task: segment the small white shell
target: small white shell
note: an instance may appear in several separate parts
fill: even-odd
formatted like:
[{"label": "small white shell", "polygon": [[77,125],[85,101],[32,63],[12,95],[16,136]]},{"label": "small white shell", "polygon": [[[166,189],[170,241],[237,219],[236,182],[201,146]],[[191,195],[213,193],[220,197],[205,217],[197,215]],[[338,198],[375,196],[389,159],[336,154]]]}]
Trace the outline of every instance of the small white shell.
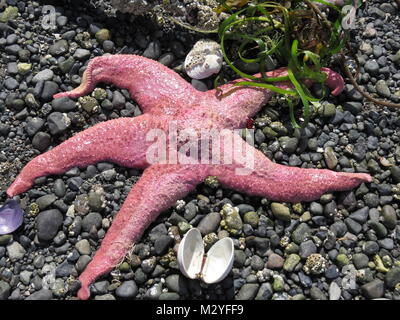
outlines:
[{"label": "small white shell", "polygon": [[204,282],[209,284],[219,282],[223,280],[229,273],[233,265],[234,259],[234,247],[233,242],[231,238],[223,238],[214,244],[207,253],[207,257],[202,271],[203,279]]},{"label": "small white shell", "polygon": [[234,246],[231,238],[224,238],[220,240],[211,247],[203,264],[204,254],[204,246],[202,237],[198,229],[194,228],[186,233],[179,246],[177,259],[181,272],[187,277],[191,279],[201,278],[207,284],[219,282],[227,276],[233,266],[234,256]]},{"label": "small white shell", "polygon": [[193,78],[198,80],[207,78],[214,74],[219,73],[222,66],[223,57],[220,45],[216,42],[208,39],[198,40],[186,57],[184,65],[185,70],[189,77]]},{"label": "small white shell", "polygon": [[181,272],[187,277],[194,280],[201,271],[202,263],[203,263],[204,249],[203,241],[201,235],[198,229],[192,228],[186,233],[179,246],[177,259]]}]

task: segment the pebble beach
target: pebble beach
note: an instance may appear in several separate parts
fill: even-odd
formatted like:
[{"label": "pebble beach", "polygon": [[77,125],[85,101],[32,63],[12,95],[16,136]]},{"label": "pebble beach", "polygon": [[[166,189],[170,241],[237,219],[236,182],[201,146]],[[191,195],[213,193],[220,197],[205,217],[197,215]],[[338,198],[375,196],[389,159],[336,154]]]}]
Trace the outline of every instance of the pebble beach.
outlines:
[{"label": "pebble beach", "polygon": [[[278,97],[272,99],[254,118],[254,145],[274,162],[295,167],[329,169],[342,172],[370,173],[374,180],[350,191],[325,194],[314,202],[282,203],[259,197],[253,197],[219,186],[218,181],[208,179],[156,219],[122,262],[109,274],[101,277],[91,287],[91,298],[95,300],[139,299],[146,300],[333,300],[400,299],[400,111],[375,104],[365,99],[347,80],[345,90],[336,97],[328,95],[322,99],[305,129],[293,129],[284,100]],[[54,94],[78,87],[89,59],[106,54],[137,54],[157,61],[177,72],[201,92],[213,88],[213,79],[197,80],[189,78],[183,69],[185,58],[196,42],[204,37],[217,40],[215,36],[200,34],[170,23],[163,23],[157,13],[137,15],[115,11],[107,1],[25,1],[7,0],[0,3],[0,206],[7,200],[6,190],[24,166],[33,158],[97,123],[121,117],[138,117],[142,112],[127,90],[100,83],[91,94],[77,99],[53,99]],[[103,238],[133,185],[140,178],[142,171],[102,162],[82,168],[73,168],[61,175],[38,178],[30,190],[16,197],[25,213],[23,224],[14,233],[0,236],[0,300],[75,300],[80,285],[78,278],[99,248]],[[352,31],[350,43],[360,62],[359,84],[373,97],[400,104],[400,9],[395,1],[374,0],[365,2],[357,11],[356,28]],[[230,236],[234,243],[234,266],[222,283],[210,284],[188,279],[180,272],[176,256],[178,245],[185,233],[192,227],[200,229],[207,250],[219,239]],[[182,1],[180,14],[186,15],[185,23],[193,22],[194,1]],[[315,96],[322,96],[323,89],[317,85],[311,88]],[[257,73],[257,66],[248,65],[248,73]],[[223,64],[222,71],[233,77],[233,73]],[[332,62],[331,68],[340,73],[340,66]]]}]

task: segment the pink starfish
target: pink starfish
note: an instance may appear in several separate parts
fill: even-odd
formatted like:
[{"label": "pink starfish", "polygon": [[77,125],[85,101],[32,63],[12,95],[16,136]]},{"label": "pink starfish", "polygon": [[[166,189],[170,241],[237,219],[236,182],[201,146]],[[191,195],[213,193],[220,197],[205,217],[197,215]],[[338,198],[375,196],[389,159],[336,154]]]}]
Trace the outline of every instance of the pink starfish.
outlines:
[{"label": "pink starfish", "polygon": [[[188,127],[198,131],[205,129],[235,129],[245,127],[248,118],[254,115],[268,100],[273,93],[268,90],[250,87],[233,87],[233,82],[219,87],[222,92],[233,91],[220,100],[215,89],[203,92],[197,91],[176,73],[157,62],[136,55],[108,55],[93,59],[89,64],[83,76],[82,84],[72,91],[56,94],[55,98],[64,96],[74,98],[87,94],[92,91],[98,82],[110,83],[129,90],[131,97],[137,101],[145,114],[134,118],[121,118],[98,124],[77,134],[53,149],[33,159],[27,164],[7,191],[8,196],[12,197],[29,189],[36,178],[51,174],[60,174],[75,166],[83,167],[101,161],[110,161],[122,166],[133,168],[145,168],[142,176],[132,189],[102,242],[101,247],[79,278],[82,286],[78,294],[79,299],[88,299],[90,295],[89,286],[97,277],[110,271],[118,264],[135,242],[137,242],[146,228],[164,210],[168,209],[192,190],[208,176],[216,176],[222,185],[252,195],[262,196],[272,200],[293,202],[314,200],[326,192],[338,190],[348,190],[364,182],[371,182],[369,174],[341,173],[328,170],[306,169],[285,166],[273,163],[259,151],[248,145],[255,156],[254,169],[250,175],[236,175],[235,170],[244,164],[233,161],[233,164],[173,164],[147,163],[146,152],[153,142],[146,141],[146,134],[152,129],[160,129],[167,133],[169,122],[176,121],[178,133]],[[327,75],[327,84],[336,95],[343,90],[343,78],[329,69],[322,69]],[[268,77],[286,75],[286,69],[282,68],[268,73]],[[232,153],[231,147],[221,144],[220,149],[227,153]],[[289,83],[279,83],[280,88],[290,88]],[[246,145],[245,140],[240,143]]]}]

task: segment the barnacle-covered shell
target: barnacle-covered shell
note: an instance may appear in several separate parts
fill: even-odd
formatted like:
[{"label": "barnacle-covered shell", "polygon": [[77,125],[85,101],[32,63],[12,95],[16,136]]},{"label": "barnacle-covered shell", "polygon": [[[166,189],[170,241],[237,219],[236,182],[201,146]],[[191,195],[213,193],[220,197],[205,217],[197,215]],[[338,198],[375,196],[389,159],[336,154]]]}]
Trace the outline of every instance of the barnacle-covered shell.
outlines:
[{"label": "barnacle-covered shell", "polygon": [[209,284],[218,282],[224,279],[228,274],[233,266],[234,254],[234,248],[232,238],[223,238],[214,244],[207,253],[206,259],[204,255],[204,246],[200,231],[196,228],[192,228],[185,235],[179,246],[178,253],[178,264],[181,271],[185,276],[191,279],[195,279],[198,278]]},{"label": "barnacle-covered shell", "polygon": [[204,79],[214,74],[219,73],[222,66],[223,57],[220,45],[216,42],[208,39],[202,39],[204,40],[199,40],[188,54],[185,60],[184,66],[185,70],[189,77],[196,79]]}]

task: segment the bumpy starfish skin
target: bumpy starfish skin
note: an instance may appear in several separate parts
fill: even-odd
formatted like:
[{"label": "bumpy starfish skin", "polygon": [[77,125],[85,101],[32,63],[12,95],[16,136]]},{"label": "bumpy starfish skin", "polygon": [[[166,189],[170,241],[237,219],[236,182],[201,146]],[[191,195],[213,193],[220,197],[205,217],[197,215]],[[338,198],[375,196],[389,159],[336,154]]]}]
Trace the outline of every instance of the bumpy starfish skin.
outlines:
[{"label": "bumpy starfish skin", "polygon": [[[92,59],[83,76],[82,84],[72,91],[56,94],[55,98],[66,96],[75,98],[91,92],[98,82],[110,83],[129,90],[132,97],[141,105],[144,115],[133,118],[121,118],[98,124],[74,136],[53,149],[35,158],[26,165],[7,191],[8,196],[12,197],[29,189],[36,178],[50,174],[60,174],[75,166],[84,166],[100,161],[110,161],[123,166],[145,169],[141,178],[133,187],[102,242],[101,247],[79,278],[82,286],[78,294],[79,299],[88,299],[90,295],[89,287],[97,277],[110,271],[117,265],[148,226],[157,216],[191,191],[209,175],[217,176],[222,185],[253,195],[262,196],[272,200],[294,202],[315,200],[327,191],[348,190],[364,182],[371,182],[369,174],[341,173],[328,170],[305,169],[283,166],[272,162],[260,152],[240,139],[239,145],[254,154],[254,168],[234,160],[232,164],[175,164],[147,163],[146,152],[153,141],[146,141],[146,135],[150,129],[160,129],[168,133],[170,123],[176,121],[177,133],[189,127],[197,132],[206,129],[235,129],[245,127],[248,118],[255,114],[273,94],[268,90],[250,87],[233,87],[233,82],[220,87],[218,91],[199,92],[172,70],[154,61],[136,55],[109,55]],[[329,69],[322,69],[327,75],[327,84],[336,95],[342,91],[344,83],[340,76]],[[232,146],[221,143],[218,148],[225,153],[233,153]],[[236,175],[236,169],[247,167],[250,171],[249,175]],[[287,71],[283,68],[270,72],[269,76],[285,75]],[[181,147],[181,143],[168,145],[171,149]],[[283,89],[291,86],[287,83],[279,83]],[[229,94],[219,99],[220,92]],[[234,137],[234,132],[227,132],[228,136]]]}]

